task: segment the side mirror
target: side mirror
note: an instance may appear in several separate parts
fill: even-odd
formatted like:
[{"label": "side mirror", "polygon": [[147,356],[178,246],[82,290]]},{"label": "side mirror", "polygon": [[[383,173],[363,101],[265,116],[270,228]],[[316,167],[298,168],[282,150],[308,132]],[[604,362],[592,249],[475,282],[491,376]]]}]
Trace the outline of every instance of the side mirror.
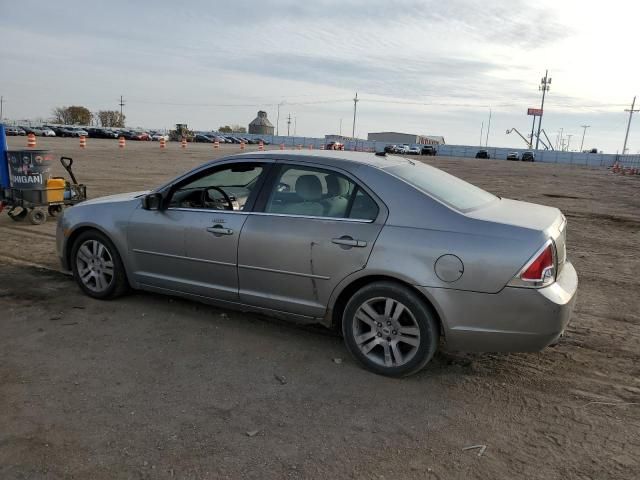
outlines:
[{"label": "side mirror", "polygon": [[162,194],[158,193],[152,193],[142,197],[142,208],[146,210],[162,210],[162,203],[163,199]]}]

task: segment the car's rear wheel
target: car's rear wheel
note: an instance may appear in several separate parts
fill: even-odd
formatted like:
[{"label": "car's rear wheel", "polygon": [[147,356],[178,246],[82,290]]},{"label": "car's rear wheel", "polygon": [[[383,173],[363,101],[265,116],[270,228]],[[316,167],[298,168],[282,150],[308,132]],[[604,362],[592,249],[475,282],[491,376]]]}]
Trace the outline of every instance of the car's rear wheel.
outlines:
[{"label": "car's rear wheel", "polygon": [[433,356],[437,348],[439,337],[439,328],[438,323],[431,310],[417,294],[408,288],[392,282],[374,282],[357,291],[347,304],[343,315],[342,326],[345,344],[353,356],[364,366],[375,373],[396,377],[409,375],[422,369]]},{"label": "car's rear wheel", "polygon": [[94,298],[101,299],[112,299],[123,295],[128,289],[128,283],[122,261],[113,243],[103,234],[97,231],[88,231],[81,234],[73,244],[71,255],[71,262],[74,278],[84,293]]}]

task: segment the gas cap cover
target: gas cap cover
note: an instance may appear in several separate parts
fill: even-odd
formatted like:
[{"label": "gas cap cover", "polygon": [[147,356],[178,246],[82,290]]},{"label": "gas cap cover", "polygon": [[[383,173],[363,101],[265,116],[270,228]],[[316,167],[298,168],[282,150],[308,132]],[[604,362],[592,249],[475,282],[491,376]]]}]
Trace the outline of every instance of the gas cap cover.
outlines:
[{"label": "gas cap cover", "polygon": [[435,263],[434,268],[437,277],[444,282],[450,283],[456,281],[461,278],[464,272],[464,265],[460,258],[452,254],[445,254],[438,258]]}]

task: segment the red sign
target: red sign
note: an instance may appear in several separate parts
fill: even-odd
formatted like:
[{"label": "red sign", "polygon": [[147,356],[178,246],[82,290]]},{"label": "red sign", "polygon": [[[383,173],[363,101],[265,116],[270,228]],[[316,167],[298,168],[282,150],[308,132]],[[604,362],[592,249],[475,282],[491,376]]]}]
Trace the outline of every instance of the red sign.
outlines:
[{"label": "red sign", "polygon": [[542,116],[543,114],[543,110],[539,108],[528,108],[527,113],[527,115],[534,116]]}]

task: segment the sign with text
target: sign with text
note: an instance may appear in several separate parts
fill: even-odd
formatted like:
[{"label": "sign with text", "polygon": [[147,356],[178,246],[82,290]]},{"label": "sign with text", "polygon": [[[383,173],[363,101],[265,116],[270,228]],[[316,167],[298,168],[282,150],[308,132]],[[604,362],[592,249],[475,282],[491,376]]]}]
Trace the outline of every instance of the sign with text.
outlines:
[{"label": "sign with text", "polygon": [[543,114],[543,110],[539,108],[528,108],[527,115],[534,116],[542,116]]}]

